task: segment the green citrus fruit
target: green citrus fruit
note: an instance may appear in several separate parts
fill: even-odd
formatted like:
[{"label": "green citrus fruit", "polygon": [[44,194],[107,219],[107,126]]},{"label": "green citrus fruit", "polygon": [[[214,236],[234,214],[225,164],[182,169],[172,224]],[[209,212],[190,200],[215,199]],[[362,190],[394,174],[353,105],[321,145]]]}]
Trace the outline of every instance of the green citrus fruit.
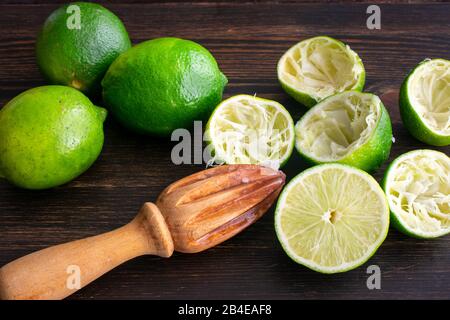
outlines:
[{"label": "green citrus fruit", "polygon": [[307,107],[311,107],[325,98],[340,92],[351,90],[358,91],[362,91],[365,83],[365,70],[362,62],[358,55],[347,45],[338,40],[325,36],[320,36],[304,40],[290,48],[279,60],[277,69],[279,82],[285,91],[296,100]]},{"label": "green citrus fruit", "polygon": [[67,4],[54,11],[46,20],[37,40],[36,49],[38,64],[43,74],[53,84],[67,85],[89,94],[100,92],[100,83],[110,64],[116,59],[118,55],[131,47],[130,39],[126,30],[120,19],[110,11],[98,4],[83,2]]},{"label": "green citrus fruit", "polygon": [[275,213],[275,227],[278,238],[287,254],[296,262],[321,273],[335,273],[347,271],[355,268],[366,262],[376,251],[387,236],[389,225],[389,208],[384,193],[374,178],[365,172],[350,166],[338,164],[324,164],[307,169],[294,178],[284,189],[279,198]]},{"label": "green citrus fruit", "polygon": [[419,140],[428,144],[436,146],[444,146],[450,144],[450,61],[442,59],[435,59],[431,60],[426,60],[419,64],[407,77],[403,83],[400,93],[400,110],[403,123],[410,133]]},{"label": "green citrus fruit", "polygon": [[44,86],[27,90],[13,99],[0,110],[0,175],[17,186],[29,189],[45,189],[61,185],[68,182],[87,170],[100,154],[103,144],[103,122],[106,116],[106,110],[93,105],[88,98],[78,91],[72,88],[63,86]]},{"label": "green citrus fruit", "polygon": [[347,91],[327,98],[316,105],[305,114],[296,125],[296,147],[299,153],[309,162],[313,164],[332,162],[337,162],[357,167],[366,171],[372,171],[379,167],[389,156],[392,140],[392,129],[389,115],[382,102],[375,94]]},{"label": "green citrus fruit", "polygon": [[228,79],[222,74],[213,56],[202,46],[194,42],[176,38],[159,38],[140,43],[118,57],[110,67],[102,83],[104,100],[110,110],[123,125],[136,132],[166,136],[176,129],[191,127],[193,121],[207,119],[213,109],[221,100],[223,91]]},{"label": "green citrus fruit", "polygon": [[214,111],[208,122],[205,133],[206,140],[210,142],[211,150],[214,154],[214,160],[219,163],[236,164],[259,164],[269,166],[277,169],[286,163],[292,153],[294,146],[294,123],[288,111],[278,102],[247,95],[236,95],[220,103]]},{"label": "green citrus fruit", "polygon": [[432,150],[414,150],[401,155],[393,161],[386,172],[383,184],[390,208],[393,225],[400,231],[410,236],[418,238],[434,238],[450,233],[450,158],[443,153]]}]

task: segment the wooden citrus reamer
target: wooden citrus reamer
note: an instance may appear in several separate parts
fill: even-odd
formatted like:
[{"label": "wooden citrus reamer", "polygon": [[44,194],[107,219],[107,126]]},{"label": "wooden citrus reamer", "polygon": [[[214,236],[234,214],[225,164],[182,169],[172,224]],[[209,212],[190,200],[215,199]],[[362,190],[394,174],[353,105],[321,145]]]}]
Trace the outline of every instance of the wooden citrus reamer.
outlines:
[{"label": "wooden citrus reamer", "polygon": [[0,268],[0,299],[63,299],[78,290],[67,285],[69,267],[76,266],[80,272],[80,289],[117,266],[135,257],[148,254],[164,257],[170,257],[174,250],[186,253],[194,253],[208,249],[228,239],[243,230],[264,214],[277,197],[285,181],[285,177],[282,172],[254,165],[226,165],[202,171],[182,179],[168,186],[159,196],[156,203],[145,203],[135,218],[125,226],[107,233],[43,249],[18,259]]}]

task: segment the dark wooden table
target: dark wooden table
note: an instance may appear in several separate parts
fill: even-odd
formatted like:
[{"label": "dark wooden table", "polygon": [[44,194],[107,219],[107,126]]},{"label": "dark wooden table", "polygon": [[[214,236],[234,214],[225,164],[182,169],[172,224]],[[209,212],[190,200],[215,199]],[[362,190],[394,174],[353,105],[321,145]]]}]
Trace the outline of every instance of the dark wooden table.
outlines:
[{"label": "dark wooden table", "polygon": [[[421,60],[428,57],[450,58],[450,4],[380,4],[382,16],[382,30],[366,29],[367,4],[357,3],[340,4],[286,3],[155,3],[151,4],[114,2],[104,4],[122,18],[134,43],[161,36],[175,36],[195,40],[210,49],[229,80],[224,97],[241,93],[254,94],[279,101],[289,109],[295,121],[306,111],[282,91],[276,78],[276,63],[284,51],[300,40],[317,35],[329,35],[347,42],[362,58],[367,72],[366,90],[382,96],[392,118],[395,139],[390,160],[409,150],[429,147],[412,138],[400,122],[397,101],[398,89],[406,73]],[[381,298],[386,299],[417,298],[450,299],[450,236],[428,241],[409,238],[392,229],[377,253],[369,262],[357,269],[343,274],[321,275],[294,263],[283,252],[275,236],[272,209],[258,222],[243,233],[215,248],[196,255],[176,254],[171,258],[141,257],[119,267],[71,297],[76,299],[121,298],[154,299],[240,298],[261,299],[340,299],[347,298],[366,299]],[[4,181],[0,181],[0,265],[36,250],[60,243],[105,232],[128,222],[145,201],[154,200],[167,184],[203,167],[186,165],[176,166],[171,163],[170,152],[174,144],[167,140],[134,135],[124,130],[110,117],[106,124],[106,142],[100,158],[85,174],[67,185],[51,190],[35,192],[17,189]],[[46,84],[38,71],[35,61],[34,44],[37,31],[49,13],[57,7],[56,1],[41,2],[37,1],[2,1],[0,8],[0,99],[1,106],[23,90]],[[382,275],[381,290],[368,290],[366,268],[372,264],[380,265]],[[290,178],[304,169],[304,165],[294,153],[285,170]],[[387,163],[374,175],[380,181]],[[450,147],[436,148],[450,155]]]}]

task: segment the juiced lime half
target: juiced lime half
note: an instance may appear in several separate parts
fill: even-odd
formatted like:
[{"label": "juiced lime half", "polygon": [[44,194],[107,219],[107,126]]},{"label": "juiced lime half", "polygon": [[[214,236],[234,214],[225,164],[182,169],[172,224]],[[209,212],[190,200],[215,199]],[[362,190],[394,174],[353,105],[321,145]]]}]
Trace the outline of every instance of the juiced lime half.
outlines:
[{"label": "juiced lime half", "polygon": [[404,154],[393,161],[385,174],[384,187],[390,208],[393,225],[400,231],[411,236],[421,238],[435,238],[450,233],[450,158],[443,153],[432,150],[416,150]]},{"label": "juiced lime half", "polygon": [[291,155],[294,145],[294,123],[288,111],[278,102],[247,95],[236,95],[219,104],[209,119],[206,129],[205,136],[210,145],[214,155],[214,161],[218,163],[237,164],[259,164],[277,168],[283,165]]},{"label": "juiced lime half", "polygon": [[290,48],[281,58],[278,63],[277,71],[279,80],[284,90],[296,100],[306,106],[310,107],[327,97],[340,92],[351,90],[362,91],[365,83],[365,70],[362,62],[358,55],[347,45],[338,40],[324,36],[319,36],[302,41]]},{"label": "juiced lime half", "polygon": [[295,261],[318,272],[327,273],[335,273],[347,271],[356,268],[368,260],[376,251],[386,237],[389,225],[389,208],[383,191],[375,180],[368,174],[363,171],[349,166],[338,164],[325,164],[308,169],[296,176],[284,189],[279,198],[275,214],[275,227],[278,238],[287,254]]},{"label": "juiced lime half", "polygon": [[403,122],[405,126],[414,137],[423,142],[437,146],[444,146],[450,144],[450,61],[442,59],[435,59],[431,60],[426,60],[421,63],[408,75],[403,84],[400,93],[400,109]]},{"label": "juiced lime half", "polygon": [[389,116],[381,101],[375,94],[348,91],[330,97],[322,101],[307,112],[296,125],[295,129],[296,135],[296,147],[300,154],[308,161],[317,164],[331,162],[337,162],[354,166],[367,171],[372,171],[378,167],[388,158],[392,142],[392,129]]}]

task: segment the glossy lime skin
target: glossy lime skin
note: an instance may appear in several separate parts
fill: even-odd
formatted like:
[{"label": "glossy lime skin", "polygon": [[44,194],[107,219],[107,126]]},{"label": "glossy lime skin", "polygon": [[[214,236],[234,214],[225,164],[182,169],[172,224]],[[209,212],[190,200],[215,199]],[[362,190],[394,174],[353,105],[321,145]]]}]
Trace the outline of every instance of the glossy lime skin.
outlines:
[{"label": "glossy lime skin", "polygon": [[[402,120],[402,122],[412,136],[421,141],[430,145],[437,146],[445,146],[450,145],[450,136],[447,136],[439,134],[430,129],[417,112],[415,108],[411,104],[409,97],[408,86],[409,80],[416,69],[424,64],[431,62],[432,60],[424,60],[415,67],[407,76],[403,82],[400,90],[399,99],[400,113]],[[435,59],[438,60],[445,60],[443,59]]]},{"label": "glossy lime skin", "polygon": [[54,187],[67,183],[88,169],[100,154],[104,142],[103,125],[106,115],[106,110],[93,105],[88,98],[78,91],[72,88],[63,86],[44,86],[27,90],[13,99],[0,110],[0,174],[14,185],[28,189],[45,189]]},{"label": "glossy lime skin", "polygon": [[163,136],[169,136],[174,129],[191,127],[194,120],[206,120],[212,111],[222,99],[222,93],[228,80],[219,69],[216,61],[209,51],[200,45],[192,41],[175,38],[159,38],[140,43],[118,57],[111,66],[102,82],[104,100],[109,109],[122,124],[135,132]]},{"label": "glossy lime skin", "polygon": [[[70,86],[90,95],[101,93],[100,82],[110,65],[120,54],[131,47],[131,43],[127,31],[119,18],[111,12],[99,4],[83,2],[75,2],[63,6],[54,11],[46,20],[36,42],[37,61],[42,73],[51,83]],[[80,29],[73,28],[74,7],[68,6],[75,6],[79,8],[80,18]]]}]

